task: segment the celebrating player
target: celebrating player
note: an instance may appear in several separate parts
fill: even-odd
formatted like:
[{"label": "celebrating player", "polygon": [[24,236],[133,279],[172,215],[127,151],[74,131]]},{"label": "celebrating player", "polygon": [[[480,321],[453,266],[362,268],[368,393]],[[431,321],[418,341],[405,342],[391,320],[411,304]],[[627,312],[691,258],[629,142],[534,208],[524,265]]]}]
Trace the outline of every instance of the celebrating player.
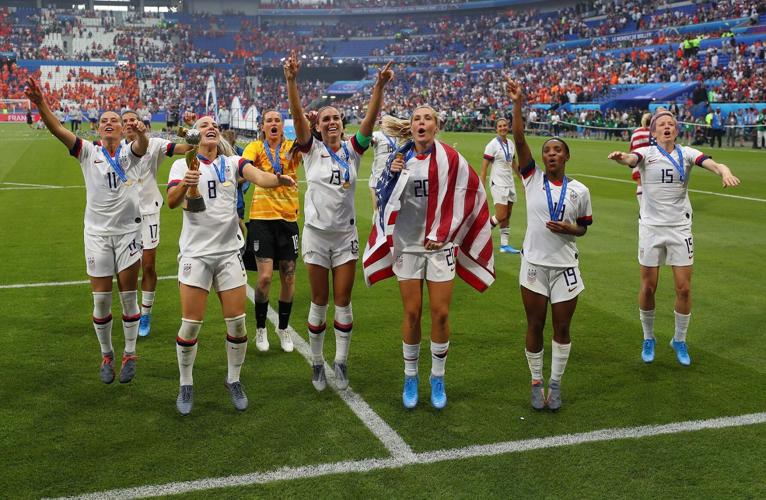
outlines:
[{"label": "celebrating player", "polygon": [[[298,255],[298,218],[299,206],[297,189],[285,187],[266,189],[255,186],[253,193],[247,235],[247,251],[254,252],[257,265],[258,277],[255,293],[256,347],[261,351],[267,351],[269,347],[266,324],[269,302],[269,293],[275,262],[278,266],[280,278],[280,292],[278,306],[278,326],[276,331],[283,351],[290,352],[294,349],[288,328],[295,287],[295,268]],[[293,141],[284,138],[284,125],[280,111],[268,110],[262,116],[261,139],[250,143],[246,148],[243,157],[253,162],[256,167],[267,172],[288,175],[297,182],[297,172],[300,162],[300,154],[293,150]]]},{"label": "celebrating player", "polygon": [[480,177],[482,184],[486,183],[487,169],[491,162],[492,166],[490,180],[492,197],[494,202],[495,214],[491,219],[492,227],[500,226],[500,252],[505,253],[518,253],[520,252],[509,244],[510,230],[509,223],[513,205],[516,200],[514,173],[518,176],[518,164],[515,153],[515,147],[513,143],[507,140],[509,129],[509,123],[507,119],[501,118],[496,121],[496,137],[485,146]]},{"label": "celebrating player", "polygon": [[304,164],[308,185],[305,195],[304,208],[305,221],[302,240],[302,256],[308,270],[311,293],[311,301],[308,322],[312,361],[312,383],[319,392],[326,387],[323,347],[329,291],[329,272],[333,277],[333,297],[335,306],[334,325],[336,340],[336,353],[334,363],[336,386],[341,390],[348,386],[347,359],[353,323],[351,296],[359,250],[354,201],[356,182],[361,156],[369,146],[374,123],[382,104],[384,87],[394,76],[390,62],[379,73],[373,88],[366,114],[356,134],[349,140],[344,140],[342,118],[337,108],[330,106],[321,108],[317,113],[316,126],[319,138],[314,138],[309,121],[304,115],[296,80],[301,65],[296,55],[292,52],[285,62],[284,71],[287,82],[290,110],[294,120],[298,146],[304,157]]},{"label": "celebrating player", "polygon": [[[149,335],[151,324],[151,313],[154,301],[157,282],[156,265],[156,253],[160,238],[160,209],[164,202],[161,194],[158,189],[156,176],[158,169],[164,158],[179,154],[186,154],[193,146],[186,144],[176,144],[162,138],[150,137],[147,152],[142,159],[143,165],[141,169],[142,173],[139,181],[140,208],[142,223],[142,236],[143,246],[141,292],[141,315],[139,325],[139,335],[145,337]],[[136,111],[128,110],[122,113],[122,119],[126,127],[126,143],[136,140],[135,125],[139,122],[143,123]]]},{"label": "celebrating player", "polygon": [[86,205],[84,223],[84,235],[86,266],[90,280],[94,302],[93,323],[101,347],[102,361],[100,368],[101,382],[108,384],[114,381],[114,350],[112,344],[112,280],[116,274],[120,296],[125,344],[119,381],[127,384],[134,378],[136,371],[136,344],[139,316],[136,289],[142,251],[138,182],[141,176],[141,158],[147,151],[148,143],[143,123],[127,125],[128,132],[136,139],[128,145],[122,146],[123,121],[117,113],[109,111],[103,113],[98,120],[98,134],[101,140],[96,142],[84,141],[63,126],[48,106],[38,83],[30,77],[25,94],[38,107],[41,118],[51,133],[68,148],[71,155],[79,160],[86,186]]},{"label": "celebrating player", "polygon": [[[508,80],[508,92],[513,104],[512,132],[519,156],[520,172],[526,192],[527,222],[519,279],[522,298],[527,318],[526,347],[525,352],[531,374],[531,406],[539,411],[546,406],[555,411],[561,407],[561,382],[571,349],[570,326],[579,295],[584,288],[578,265],[578,253],[575,238],[584,235],[592,221],[592,211],[589,191],[583,184],[565,175],[566,164],[570,157],[569,147],[561,138],[553,137],[544,142],[542,149],[544,169],[538,169],[525,138],[521,111],[523,92],[518,82]],[[548,396],[544,397],[543,363],[544,343],[543,333],[549,301],[551,305],[553,333],[551,371]]]},{"label": "celebrating player", "polygon": [[177,355],[180,374],[180,389],[176,405],[181,415],[189,415],[193,406],[193,381],[192,372],[197,350],[197,338],[202,325],[208,296],[211,286],[215,286],[222,308],[227,330],[226,348],[228,363],[228,371],[225,383],[235,408],[240,411],[247,409],[248,401],[240,381],[240,370],[245,358],[247,343],[245,322],[246,274],[240,254],[243,238],[239,228],[236,211],[237,183],[240,176],[262,187],[294,186],[294,181],[288,176],[271,175],[256,168],[248,161],[234,155],[231,146],[221,138],[218,126],[210,116],[199,118],[194,127],[201,135],[197,156],[191,156],[192,168],[187,167],[187,160],[177,160],[171,168],[168,185],[168,204],[171,209],[181,206],[190,187],[198,186],[206,208],[203,212],[184,211],[180,245],[178,277],[182,312],[181,326],[177,338]]},{"label": "celebrating player", "polygon": [[431,322],[431,405],[437,409],[445,408],[447,401],[444,379],[445,367],[449,346],[449,311],[456,269],[460,276],[481,292],[494,281],[491,228],[485,190],[477,175],[460,153],[434,138],[439,130],[438,113],[429,106],[420,106],[414,110],[410,121],[384,117],[383,129],[389,136],[410,139],[389,161],[378,192],[380,214],[375,221],[364,255],[364,271],[368,285],[393,275],[397,275],[404,311],[402,326],[403,353],[405,372],[402,397],[404,408],[413,409],[418,403],[418,363],[420,350],[423,284],[428,288]]},{"label": "celebrating player", "polygon": [[740,182],[726,165],[715,162],[712,158],[693,148],[677,145],[678,128],[676,118],[668,111],[660,110],[650,121],[650,130],[656,144],[634,150],[630,153],[615,151],[608,158],[631,168],[638,167],[642,179],[643,193],[640,206],[638,258],[640,266],[639,314],[644,336],[642,358],[645,363],[650,363],[654,360],[656,339],[654,333],[655,305],[655,295],[659,274],[659,266],[668,265],[672,266],[676,295],[674,311],[675,317],[675,332],[671,344],[679,363],[685,366],[691,365],[686,339],[691,310],[691,282],[693,261],[692,218],[692,209],[688,195],[689,178],[694,164],[720,175],[724,187],[735,187]]},{"label": "celebrating player", "polygon": [[386,163],[389,157],[397,148],[397,141],[381,130],[373,131],[371,144],[373,149],[374,154],[371,172],[368,184],[370,192],[374,212],[378,211],[376,189],[377,183],[382,173],[386,166]]}]

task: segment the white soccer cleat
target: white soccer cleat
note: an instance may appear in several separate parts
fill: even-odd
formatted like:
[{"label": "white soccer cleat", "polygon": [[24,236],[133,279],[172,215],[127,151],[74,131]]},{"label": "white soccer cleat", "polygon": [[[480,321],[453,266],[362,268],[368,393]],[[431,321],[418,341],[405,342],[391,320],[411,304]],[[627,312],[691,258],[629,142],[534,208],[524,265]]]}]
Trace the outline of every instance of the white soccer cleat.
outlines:
[{"label": "white soccer cleat", "polygon": [[267,336],[267,328],[257,328],[256,333],[255,343],[258,350],[262,352],[265,352],[269,350],[269,342]]},{"label": "white soccer cleat", "polygon": [[280,344],[281,348],[284,352],[288,352],[288,353],[293,351],[294,347],[289,331],[286,329],[277,329],[276,332],[280,340]]}]

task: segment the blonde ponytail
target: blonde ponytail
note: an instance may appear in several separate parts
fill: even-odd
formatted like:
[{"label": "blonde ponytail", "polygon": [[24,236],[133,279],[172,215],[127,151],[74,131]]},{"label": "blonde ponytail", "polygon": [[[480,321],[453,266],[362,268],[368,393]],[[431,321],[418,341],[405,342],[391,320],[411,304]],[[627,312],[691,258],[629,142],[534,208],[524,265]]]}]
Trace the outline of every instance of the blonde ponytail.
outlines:
[{"label": "blonde ponytail", "polygon": [[381,129],[385,135],[399,139],[408,139],[412,137],[411,129],[411,125],[409,120],[400,119],[390,115],[387,115],[381,118]]}]

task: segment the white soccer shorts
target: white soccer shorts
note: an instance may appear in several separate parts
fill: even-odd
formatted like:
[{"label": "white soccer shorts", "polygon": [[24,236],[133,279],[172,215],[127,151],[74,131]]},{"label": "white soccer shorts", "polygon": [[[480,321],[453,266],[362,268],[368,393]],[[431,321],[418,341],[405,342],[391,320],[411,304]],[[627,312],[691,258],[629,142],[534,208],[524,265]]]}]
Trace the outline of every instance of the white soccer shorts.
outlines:
[{"label": "white soccer shorts", "polygon": [[501,186],[491,183],[490,189],[494,205],[506,205],[509,203],[515,203],[517,198],[516,195],[515,186]]},{"label": "white soccer shorts", "polygon": [[132,233],[112,236],[102,236],[85,233],[84,237],[85,255],[87,274],[92,277],[111,277],[129,267],[142,258],[142,246],[141,233],[140,229]]},{"label": "white soccer shorts", "polygon": [[393,268],[394,273],[399,281],[416,279],[434,282],[444,282],[451,281],[455,278],[456,264],[456,255],[457,247],[450,245],[437,251],[412,253],[408,252],[403,252],[395,257]]},{"label": "white soccer shorts", "polygon": [[247,275],[239,250],[231,252],[198,257],[189,257],[179,256],[178,281],[183,284],[204,289],[209,291],[213,286],[218,293],[243,286],[247,283]]},{"label": "white soccer shorts", "polygon": [[153,214],[142,214],[142,237],[145,250],[154,249],[158,247],[160,240],[160,213],[155,213]]},{"label": "white soccer shorts", "polygon": [[348,262],[358,260],[359,256],[359,241],[356,227],[351,231],[340,232],[315,229],[309,226],[304,226],[301,243],[303,261],[308,264],[318,265],[328,269],[332,269]]},{"label": "white soccer shorts", "polygon": [[657,267],[662,265],[681,266],[689,266],[693,264],[694,258],[691,224],[679,226],[650,226],[639,222],[639,233],[638,258],[640,265],[648,267]]},{"label": "white soccer shorts", "polygon": [[519,282],[521,286],[549,298],[551,304],[572,300],[580,294],[585,288],[578,267],[560,268],[536,265],[530,263],[522,256],[519,278]]}]

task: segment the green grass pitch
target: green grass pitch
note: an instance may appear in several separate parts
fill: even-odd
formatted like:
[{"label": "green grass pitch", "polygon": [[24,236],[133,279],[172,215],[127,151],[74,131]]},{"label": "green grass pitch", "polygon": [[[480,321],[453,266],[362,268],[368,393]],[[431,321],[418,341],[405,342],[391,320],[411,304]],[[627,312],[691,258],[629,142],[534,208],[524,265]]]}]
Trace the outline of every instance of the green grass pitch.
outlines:
[{"label": "green grass pitch", "polygon": [[[765,152],[702,149],[730,166],[743,184],[725,192],[716,176],[699,168],[690,179],[692,191],[696,256],[689,344],[692,367],[679,366],[669,345],[673,326],[673,285],[669,269],[662,269],[657,297],[657,360],[647,367],[639,359],[642,336],[638,319],[637,204],[627,169],[605,159],[610,150],[627,148],[625,143],[573,140],[567,173],[591,189],[594,223],[578,242],[584,285],[572,326],[573,350],[562,385],[564,406],[558,414],[532,411],[528,402],[529,375],[524,355],[525,320],[518,287],[519,256],[495,253],[497,281],[484,295],[457,281],[451,312],[451,346],[446,379],[449,405],[440,413],[428,405],[428,314],[424,315],[420,403],[414,411],[403,411],[399,292],[393,278],[367,289],[359,266],[353,299],[355,325],[349,365],[351,387],[416,453],[599,430],[766,412],[766,328],[766,224]],[[133,384],[104,386],[98,379],[99,351],[90,320],[92,302],[88,284],[12,289],[5,285],[85,280],[82,222],[85,199],[84,188],[40,189],[21,185],[83,186],[79,165],[48,132],[35,132],[19,124],[0,128],[4,154],[0,162],[1,257],[0,266],[0,497],[17,498],[70,495],[337,462],[388,458],[388,451],[331,389],[319,394],[311,387],[309,366],[298,353],[282,354],[270,324],[271,351],[262,354],[251,346],[242,374],[251,407],[241,415],[233,411],[223,384],[226,368],[223,321],[217,299],[210,298],[195,368],[195,409],[184,419],[175,410],[178,376],[174,343],[181,317],[177,286],[172,279],[159,281],[151,336],[138,342],[138,374]],[[193,493],[192,497],[473,497],[763,498],[766,490],[762,475],[766,425],[755,425],[586,444],[348,474],[340,474]],[[163,209],[157,274],[175,275],[181,212]],[[478,169],[483,149],[493,134],[443,134],[441,139],[453,145]],[[291,325],[304,337],[309,298],[307,275],[300,263]],[[365,181],[356,186],[360,240],[367,240],[372,209]],[[511,243],[520,248],[526,226],[523,187],[517,182],[519,197],[511,218]],[[550,326],[546,330],[545,376],[550,368]],[[121,324],[115,321],[114,346],[122,352]],[[335,341],[329,332],[324,353],[331,360]],[[359,178],[368,178],[371,156],[367,154]],[[171,161],[167,160],[157,177],[165,183]],[[254,338],[254,315],[249,307],[248,328]],[[537,159],[542,139],[530,138]]]}]

